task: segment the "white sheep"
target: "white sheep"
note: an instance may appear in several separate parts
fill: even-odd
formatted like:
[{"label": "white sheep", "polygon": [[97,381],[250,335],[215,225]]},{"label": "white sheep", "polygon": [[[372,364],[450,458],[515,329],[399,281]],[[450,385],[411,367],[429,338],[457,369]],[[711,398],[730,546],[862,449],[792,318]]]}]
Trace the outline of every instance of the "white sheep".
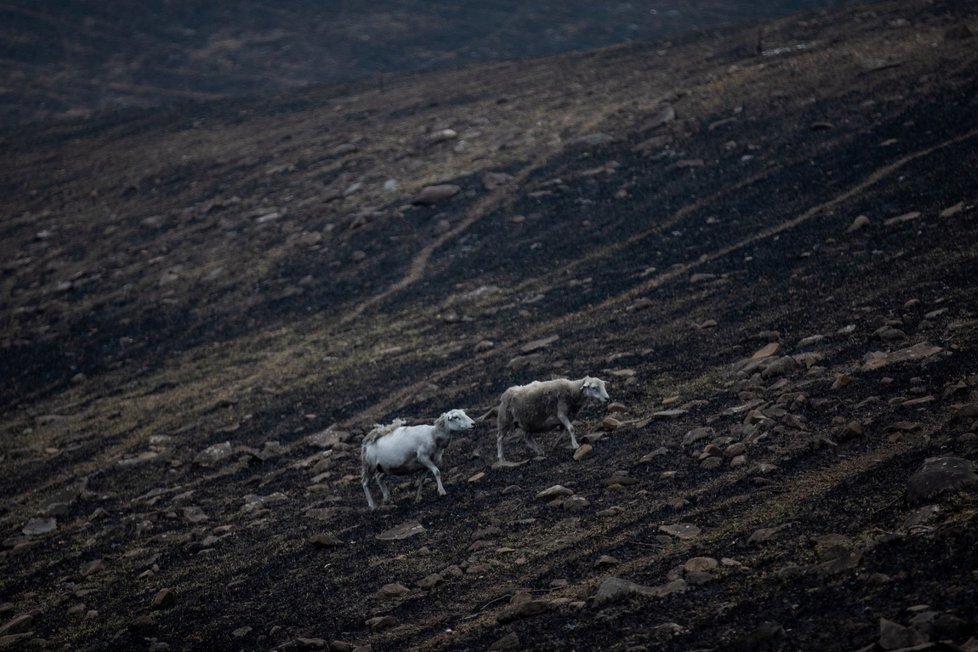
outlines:
[{"label": "white sheep", "polygon": [[535,381],[526,385],[509,387],[501,396],[497,412],[497,449],[498,459],[501,464],[506,464],[503,449],[503,437],[513,425],[522,431],[525,443],[539,456],[543,456],[545,452],[531,435],[561,426],[568,432],[573,449],[579,448],[572,421],[587,398],[605,402],[609,399],[604,380],[586,376],[577,380],[559,379],[541,382]]},{"label": "white sheep", "polygon": [[[383,480],[385,475],[405,475],[419,472],[427,469],[435,478],[439,495],[446,495],[438,467],[453,432],[471,429],[475,423],[463,410],[453,409],[443,414],[431,425],[406,426],[400,418],[385,426],[378,425],[365,436],[361,449],[362,471],[362,484],[370,510],[377,507],[369,488],[370,479],[374,479],[382,493],[384,503],[389,502],[390,492]],[[417,482],[416,502],[420,501],[424,475]]]}]

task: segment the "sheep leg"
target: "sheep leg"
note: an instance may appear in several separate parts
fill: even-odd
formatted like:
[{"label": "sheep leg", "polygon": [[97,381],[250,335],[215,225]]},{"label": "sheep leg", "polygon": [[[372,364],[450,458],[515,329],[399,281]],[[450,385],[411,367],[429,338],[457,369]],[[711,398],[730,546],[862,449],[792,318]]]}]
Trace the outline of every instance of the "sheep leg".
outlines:
[{"label": "sheep leg", "polygon": [[507,430],[506,428],[500,428],[497,433],[497,456],[499,462],[505,464],[506,461],[503,450],[503,441],[506,434]]},{"label": "sheep leg", "polygon": [[369,488],[369,483],[371,476],[369,470],[365,469],[364,470],[361,483],[367,499],[369,510],[376,510],[376,505]]},{"label": "sheep leg", "polygon": [[540,458],[547,457],[544,450],[529,431],[524,430],[522,431],[524,443]]},{"label": "sheep leg", "polygon": [[390,493],[389,489],[383,481],[383,476],[379,473],[374,476],[376,483],[380,489],[382,493],[382,501],[385,505],[389,502],[390,498]]},{"label": "sheep leg", "polygon": [[558,417],[570,436],[572,448],[576,450],[579,446],[578,442],[577,442],[573,425],[564,412],[559,412]]},{"label": "sheep leg", "polygon": [[440,471],[427,454],[418,454],[418,461],[423,465],[431,472],[435,479],[437,484],[438,494],[442,496],[447,495],[447,493],[444,488],[440,476]]},{"label": "sheep leg", "polygon": [[425,477],[423,474],[419,476],[416,485],[416,490],[415,503],[420,503],[421,501],[423,484]]}]

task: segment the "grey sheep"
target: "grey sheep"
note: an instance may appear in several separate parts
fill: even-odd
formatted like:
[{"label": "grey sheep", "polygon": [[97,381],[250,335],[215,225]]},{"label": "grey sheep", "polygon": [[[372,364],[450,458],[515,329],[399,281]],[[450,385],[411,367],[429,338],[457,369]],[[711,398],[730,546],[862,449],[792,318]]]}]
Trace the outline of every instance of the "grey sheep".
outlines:
[{"label": "grey sheep", "polygon": [[522,432],[525,443],[539,456],[544,456],[543,450],[533,437],[533,433],[544,432],[561,426],[568,432],[573,449],[579,448],[572,421],[587,398],[604,403],[609,399],[604,380],[586,376],[579,380],[558,379],[547,381],[535,381],[526,385],[509,387],[501,396],[497,411],[497,451],[499,463],[506,464],[503,449],[503,437],[514,426]]}]

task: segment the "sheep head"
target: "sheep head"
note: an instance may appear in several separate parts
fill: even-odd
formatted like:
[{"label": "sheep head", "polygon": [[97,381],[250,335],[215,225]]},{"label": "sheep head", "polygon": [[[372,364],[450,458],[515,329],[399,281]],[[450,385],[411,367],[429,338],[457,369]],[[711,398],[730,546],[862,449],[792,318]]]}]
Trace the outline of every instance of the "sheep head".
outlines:
[{"label": "sheep head", "polygon": [[607,392],[605,382],[598,378],[587,376],[583,379],[581,392],[584,397],[593,399],[603,403],[609,401],[609,396]]},{"label": "sheep head", "polygon": [[472,428],[475,422],[461,409],[454,409],[447,412],[443,413],[439,419],[444,423],[446,428],[451,432],[468,430]]}]

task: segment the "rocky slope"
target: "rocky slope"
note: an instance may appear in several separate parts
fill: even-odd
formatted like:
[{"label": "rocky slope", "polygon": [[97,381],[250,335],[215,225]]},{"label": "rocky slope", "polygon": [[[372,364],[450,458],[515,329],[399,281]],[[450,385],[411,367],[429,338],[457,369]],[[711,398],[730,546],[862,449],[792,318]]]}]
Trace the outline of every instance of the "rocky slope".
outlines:
[{"label": "rocky slope", "polygon": [[[755,30],[426,75],[375,87],[303,90],[278,98],[117,115],[5,134],[0,403],[2,407],[0,645],[28,649],[210,648],[539,649],[969,649],[976,646],[978,341],[974,272],[978,255],[977,18],[971,3],[913,1],[771,23],[758,56]],[[358,481],[358,441],[370,424],[400,415],[421,422],[453,406],[481,415],[508,384],[586,372],[606,378],[614,404],[582,412],[577,430],[589,446],[574,456],[558,433],[543,438],[549,456],[509,469],[494,468],[494,430],[486,423],[451,444],[442,472],[449,496],[437,498],[430,482],[418,506],[402,480],[392,507],[368,514]]]}]

